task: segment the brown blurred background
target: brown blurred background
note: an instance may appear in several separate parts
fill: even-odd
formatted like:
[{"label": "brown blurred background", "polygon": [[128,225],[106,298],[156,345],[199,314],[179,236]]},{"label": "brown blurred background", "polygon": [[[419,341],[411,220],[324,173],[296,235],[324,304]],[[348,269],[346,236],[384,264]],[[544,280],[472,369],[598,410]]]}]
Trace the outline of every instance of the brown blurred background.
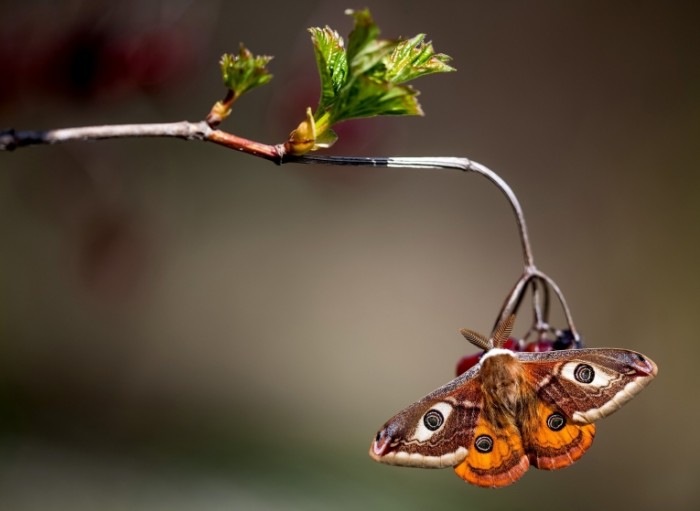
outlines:
[{"label": "brown blurred background", "polygon": [[[453,56],[458,73],[419,80],[425,118],[375,119],[343,127],[334,154],[467,156],[498,171],[516,191],[526,212],[538,265],[562,286],[588,345],[626,347],[650,355],[660,366],[659,378],[624,410],[599,424],[595,445],[578,464],[554,473],[532,470],[516,485],[493,492],[468,486],[450,472],[382,467],[365,454],[376,429],[396,411],[452,378],[458,357],[472,350],[456,331],[463,326],[487,333],[522,264],[514,219],[498,190],[478,176],[415,170],[365,170],[275,165],[211,145],[170,140],[125,140],[23,149],[0,157],[0,510],[426,509],[697,509],[700,502],[698,371],[700,348],[694,327],[699,283],[700,85],[698,11],[692,2],[382,2],[368,4],[386,37],[426,32],[438,49]],[[199,120],[223,93],[216,61],[243,41],[256,53],[273,54],[273,83],[246,96],[223,127],[244,137],[279,143],[316,101],[317,77],[306,26],[328,24],[348,34],[347,2],[62,2],[0,3],[0,127],[35,129],[105,123]]]}]

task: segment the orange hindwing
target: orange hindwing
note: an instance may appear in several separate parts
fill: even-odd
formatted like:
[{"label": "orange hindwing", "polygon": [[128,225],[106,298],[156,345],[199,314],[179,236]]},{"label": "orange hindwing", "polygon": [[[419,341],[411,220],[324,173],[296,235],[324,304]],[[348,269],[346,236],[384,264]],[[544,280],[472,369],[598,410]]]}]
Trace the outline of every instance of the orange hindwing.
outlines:
[{"label": "orange hindwing", "polygon": [[528,458],[524,451],[522,439],[516,427],[511,425],[501,429],[494,428],[482,415],[477,422],[472,440],[468,448],[468,456],[453,470],[463,479],[472,484],[483,487],[502,487],[514,483],[526,472],[529,466]]},{"label": "orange hindwing", "polygon": [[565,467],[573,463],[580,458],[591,445],[595,434],[595,424],[589,424],[578,425],[574,423],[562,413],[550,405],[540,401],[537,410],[535,427],[523,428],[530,433],[525,439],[527,455],[531,464],[540,469],[551,470]]}]

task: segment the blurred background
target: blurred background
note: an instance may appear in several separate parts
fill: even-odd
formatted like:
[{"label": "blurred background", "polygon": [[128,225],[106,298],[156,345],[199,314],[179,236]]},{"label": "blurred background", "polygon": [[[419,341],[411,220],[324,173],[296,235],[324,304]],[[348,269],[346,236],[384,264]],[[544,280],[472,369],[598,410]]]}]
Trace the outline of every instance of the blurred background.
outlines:
[{"label": "blurred background", "polygon": [[[693,2],[380,2],[368,3],[386,38],[426,32],[438,50],[452,55],[459,72],[417,80],[426,117],[368,120],[343,126],[332,154],[466,156],[491,167],[510,183],[524,206],[538,267],[553,277],[565,292],[588,347],[626,347],[650,355],[661,367],[657,380],[622,411],[600,423],[595,443],[581,462],[557,472],[530,470],[518,484],[495,492],[471,487],[451,472],[388,467],[374,462],[366,455],[373,435],[389,416],[453,377],[458,358],[472,350],[457,331],[464,326],[488,334],[502,302],[523,268],[512,211],[496,187],[476,175],[441,171],[279,166],[212,145],[171,140],[126,140],[27,148],[0,156],[0,510],[439,509],[596,509],[602,507],[630,509],[697,509],[700,502],[698,375],[699,342],[695,339],[700,253],[700,43]],[[223,93],[217,59],[243,42],[256,53],[274,55],[272,83],[245,96],[223,128],[242,136],[270,143],[281,142],[317,99],[318,83],[307,27],[329,25],[346,35],[352,26],[343,9],[360,6],[329,0],[321,2],[36,2],[0,2],[0,128],[38,129],[108,123],[201,120]],[[521,335],[530,319],[527,311],[517,325]]]}]

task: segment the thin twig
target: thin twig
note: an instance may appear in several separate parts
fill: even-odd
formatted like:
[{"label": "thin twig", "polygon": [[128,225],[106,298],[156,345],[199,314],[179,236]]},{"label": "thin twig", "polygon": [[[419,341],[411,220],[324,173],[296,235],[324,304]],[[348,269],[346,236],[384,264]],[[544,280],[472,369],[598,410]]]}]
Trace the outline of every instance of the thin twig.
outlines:
[{"label": "thin twig", "polygon": [[197,122],[180,121],[182,122],[92,126],[41,131],[16,131],[12,129],[0,132],[0,150],[13,150],[24,146],[62,143],[72,141],[85,141],[121,138],[166,137],[193,140],[207,141],[280,163],[283,155],[279,147],[255,142],[220,130],[212,129],[205,121]]},{"label": "thin twig", "polygon": [[205,122],[195,123],[185,121],[181,122],[91,126],[40,131],[23,131],[7,130],[0,133],[0,150],[13,150],[18,148],[32,145],[53,144],[74,141],[81,141],[98,140],[114,138],[169,137],[179,138],[189,140],[204,140],[212,130]]},{"label": "thin twig", "polygon": [[[367,167],[441,169],[475,172],[487,178],[499,188],[509,201],[517,222],[525,266],[524,272],[506,299],[497,320],[497,324],[518,310],[528,284],[534,278],[553,288],[561,303],[568,325],[577,340],[579,337],[574,326],[570,311],[562,293],[554,281],[536,268],[523,212],[517,197],[507,183],[488,167],[465,158],[449,157],[349,157],[306,155],[297,157],[286,154],[283,145],[269,145],[249,140],[211,127],[206,121],[196,122],[183,121],[171,123],[137,124],[93,126],[42,131],[22,131],[8,130],[0,132],[0,150],[10,150],[31,145],[52,144],[74,141],[98,140],[116,138],[167,137],[211,142],[272,161],[278,164],[287,163],[341,165]],[[543,311],[535,284],[533,289],[536,328],[547,322],[548,310]]]},{"label": "thin twig", "polygon": [[553,289],[559,300],[569,328],[577,344],[580,344],[581,337],[574,325],[572,315],[569,307],[564,295],[554,280],[544,273],[538,270],[534,271],[535,276],[546,283],[550,287]]}]

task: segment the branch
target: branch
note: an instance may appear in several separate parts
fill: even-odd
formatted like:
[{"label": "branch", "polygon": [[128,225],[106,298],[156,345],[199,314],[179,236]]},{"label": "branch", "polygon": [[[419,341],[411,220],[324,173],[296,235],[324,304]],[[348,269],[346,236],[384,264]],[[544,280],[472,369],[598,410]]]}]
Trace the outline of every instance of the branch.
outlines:
[{"label": "branch", "polygon": [[503,179],[485,166],[465,158],[447,157],[382,158],[319,156],[296,156],[288,154],[284,144],[272,145],[264,144],[246,139],[221,130],[211,128],[206,121],[194,122],[183,121],[171,123],[108,125],[58,129],[45,131],[18,131],[11,129],[0,132],[0,150],[14,150],[18,148],[32,145],[53,144],[74,141],[86,141],[119,138],[168,137],[212,142],[236,150],[273,161],[278,164],[287,163],[339,165],[402,168],[450,169],[476,172],[484,176],[496,185],[505,195],[512,207],[518,225],[525,264],[526,268],[534,268],[534,260],[523,212],[516,195]]},{"label": "branch", "polygon": [[449,169],[475,172],[484,176],[496,185],[506,196],[516,216],[526,268],[534,268],[534,260],[523,212],[518,200],[511,188],[502,178],[485,166],[465,158],[447,157],[382,158],[319,156],[296,156],[288,154],[284,144],[272,145],[264,144],[246,139],[221,130],[211,128],[206,121],[194,122],[183,121],[171,123],[136,124],[94,126],[58,129],[45,131],[18,131],[11,129],[0,132],[0,150],[13,150],[17,148],[33,145],[52,144],[74,141],[86,141],[119,138],[168,137],[211,142],[281,164],[286,163],[319,164],[403,168]]},{"label": "branch", "polygon": [[258,143],[223,131],[211,128],[205,121],[195,122],[182,121],[171,123],[134,124],[93,126],[40,131],[18,131],[11,129],[0,132],[0,150],[13,150],[17,148],[33,145],[53,144],[74,141],[88,141],[119,138],[163,137],[169,137],[187,140],[195,140],[212,142],[233,149],[270,160],[280,164],[285,152],[282,147]]},{"label": "branch", "polygon": [[[0,132],[0,150],[13,150],[24,146],[62,143],[72,141],[85,141],[118,138],[169,137],[190,140],[211,142],[277,163],[317,164],[383,168],[413,168],[455,170],[474,172],[484,176],[498,187],[508,200],[516,218],[525,265],[524,272],[503,304],[497,322],[517,311],[527,286],[533,279],[544,282],[553,288],[561,303],[569,327],[576,339],[580,338],[574,326],[572,317],[563,295],[553,280],[535,267],[528,231],[521,205],[511,188],[501,177],[484,165],[465,158],[451,157],[353,157],[309,155],[297,156],[288,153],[285,144],[270,145],[252,141],[212,127],[205,121],[195,122],[182,121],[171,123],[137,124],[94,126],[40,131],[16,131],[12,129]],[[542,312],[542,305],[534,288],[535,327],[542,325],[547,314]]]}]

